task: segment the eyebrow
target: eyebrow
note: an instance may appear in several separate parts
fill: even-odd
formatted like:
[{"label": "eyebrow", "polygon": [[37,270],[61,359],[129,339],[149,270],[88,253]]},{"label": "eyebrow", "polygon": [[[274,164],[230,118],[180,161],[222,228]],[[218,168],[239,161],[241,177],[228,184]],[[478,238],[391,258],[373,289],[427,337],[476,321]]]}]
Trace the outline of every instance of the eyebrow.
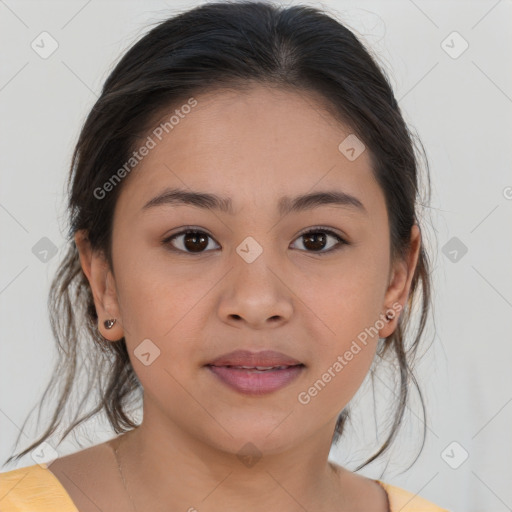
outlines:
[{"label": "eyebrow", "polygon": [[[166,188],[163,192],[154,197],[143,206],[142,210],[146,211],[157,206],[168,205],[181,206],[185,205],[192,206],[209,210],[215,210],[234,215],[231,198],[223,197],[210,193],[194,191],[176,188]],[[294,212],[301,212],[323,206],[339,206],[352,208],[365,214],[369,214],[368,213],[362,202],[354,196],[344,192],[331,190],[316,192],[305,194],[292,198],[285,196],[279,199],[278,204],[278,210],[281,216]]]}]

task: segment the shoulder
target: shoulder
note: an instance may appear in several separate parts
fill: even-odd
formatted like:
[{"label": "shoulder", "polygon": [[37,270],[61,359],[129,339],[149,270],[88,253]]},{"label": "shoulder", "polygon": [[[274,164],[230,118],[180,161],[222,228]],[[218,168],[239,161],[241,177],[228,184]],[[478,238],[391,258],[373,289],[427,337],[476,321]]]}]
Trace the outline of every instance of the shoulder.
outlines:
[{"label": "shoulder", "polygon": [[441,507],[429,501],[424,498],[405,489],[377,480],[376,480],[387,492],[389,500],[391,512],[452,512],[447,509]]},{"label": "shoulder", "polygon": [[30,510],[34,512],[78,512],[73,502],[58,480],[44,463],[34,465],[0,473],[0,511],[5,512],[16,512],[24,510]]}]

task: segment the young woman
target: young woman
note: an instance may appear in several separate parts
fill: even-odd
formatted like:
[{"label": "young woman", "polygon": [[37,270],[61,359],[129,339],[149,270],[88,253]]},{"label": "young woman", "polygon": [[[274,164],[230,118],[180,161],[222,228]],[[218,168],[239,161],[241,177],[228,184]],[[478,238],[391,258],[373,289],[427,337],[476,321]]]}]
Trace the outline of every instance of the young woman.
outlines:
[{"label": "young woman", "polygon": [[[202,5],[158,24],[126,53],[111,73],[82,130],[73,157],[69,185],[69,250],[51,287],[52,323],[61,351],[64,387],[52,423],[38,441],[9,461],[35,451],[47,462],[1,473],[1,511],[230,511],[443,511],[438,506],[404,489],[354,473],[327,460],[332,444],[340,441],[349,413],[349,403],[374,365],[387,358],[398,361],[400,387],[393,430],[368,463],[386,452],[402,419],[412,375],[410,368],[425,325],[430,299],[430,277],[417,214],[418,164],[413,141],[385,75],[352,32],[324,12],[308,6],[279,7],[259,2],[221,2]],[[87,371],[98,393],[97,408],[70,426],[66,434],[91,415],[104,411],[118,437],[61,458],[46,440],[61,422],[62,411],[81,368]],[[415,301],[420,301],[419,329],[414,340],[404,337]],[[136,425],[129,416],[136,397],[142,401],[143,421]]]}]

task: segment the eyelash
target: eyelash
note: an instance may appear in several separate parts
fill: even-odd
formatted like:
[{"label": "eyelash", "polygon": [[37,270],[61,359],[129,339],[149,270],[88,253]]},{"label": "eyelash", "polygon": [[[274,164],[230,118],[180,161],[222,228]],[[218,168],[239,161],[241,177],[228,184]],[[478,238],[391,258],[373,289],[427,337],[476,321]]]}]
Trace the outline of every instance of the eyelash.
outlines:
[{"label": "eyelash", "polygon": [[[324,233],[337,239],[339,243],[332,248],[327,250],[315,251],[303,251],[308,253],[324,255],[325,254],[330,254],[342,249],[344,245],[349,245],[351,244],[335,232],[328,228],[319,225],[318,227],[312,228],[298,235],[297,239],[313,233]],[[205,251],[194,253],[175,248],[170,243],[172,240],[180,236],[188,234],[203,234],[212,239],[214,238],[204,231],[190,227],[186,227],[188,228],[162,240],[162,244],[168,246],[170,251],[194,255],[200,255],[210,251]]]}]

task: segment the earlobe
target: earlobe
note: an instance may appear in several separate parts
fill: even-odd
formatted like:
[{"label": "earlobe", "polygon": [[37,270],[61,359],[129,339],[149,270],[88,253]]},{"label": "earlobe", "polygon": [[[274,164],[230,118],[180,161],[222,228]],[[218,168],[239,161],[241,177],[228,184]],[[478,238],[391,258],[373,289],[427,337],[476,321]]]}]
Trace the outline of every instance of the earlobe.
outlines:
[{"label": "earlobe", "polygon": [[122,327],[115,283],[112,272],[106,259],[102,253],[92,250],[85,230],[80,230],[75,233],[75,243],[79,252],[80,260],[83,271],[87,278],[91,289],[98,318],[98,329],[103,337],[111,341],[116,341],[122,338],[124,334]]},{"label": "earlobe", "polygon": [[[379,332],[379,338],[386,338],[394,332],[400,313],[405,306],[409,295],[412,281],[417,265],[420,252],[421,240],[421,233],[417,224],[414,224],[411,229],[411,234],[409,250],[404,258],[396,262],[392,273],[392,277],[385,295],[384,303],[386,319],[386,324]],[[389,311],[392,314],[388,315]]]}]

